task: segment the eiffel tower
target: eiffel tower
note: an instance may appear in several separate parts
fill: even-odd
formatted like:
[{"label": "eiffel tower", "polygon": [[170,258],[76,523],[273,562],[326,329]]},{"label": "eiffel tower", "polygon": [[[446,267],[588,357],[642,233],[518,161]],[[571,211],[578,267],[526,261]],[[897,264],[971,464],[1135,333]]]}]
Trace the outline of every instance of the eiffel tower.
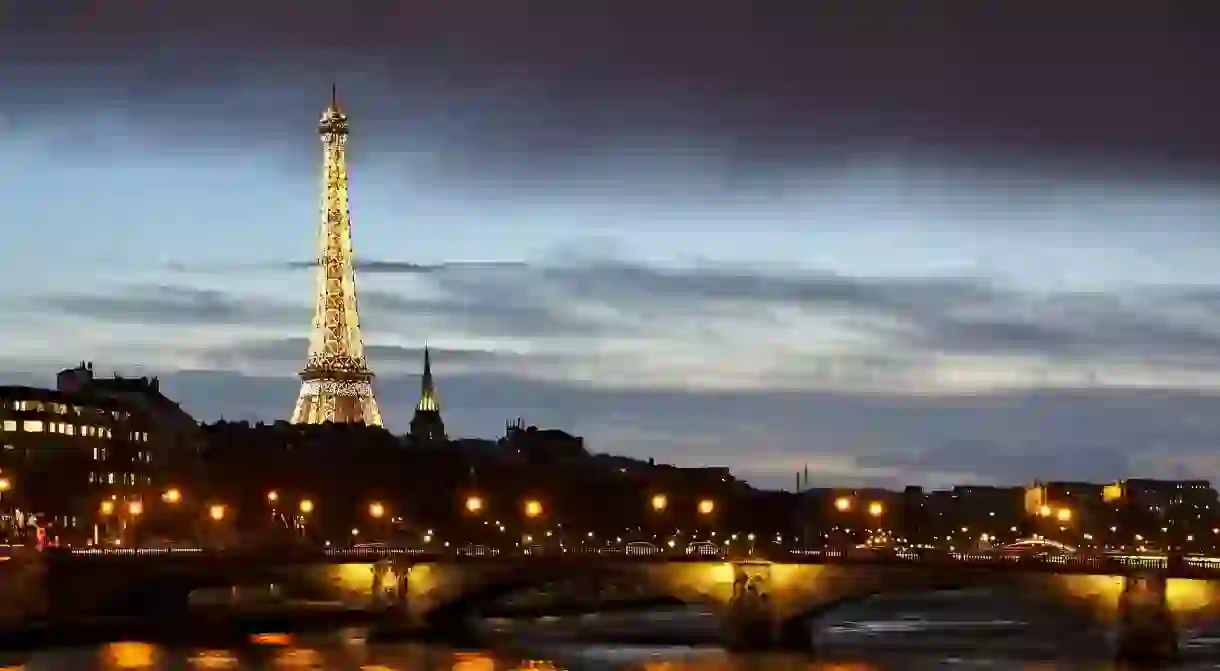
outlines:
[{"label": "eiffel tower", "polygon": [[317,265],[316,307],[306,365],[300,373],[302,386],[291,420],[293,424],[356,423],[379,426],[382,422],[371,383],[374,376],[365,359],[359,326],[352,251],[350,216],[348,206],[348,180],[345,152],[348,130],[347,118],[338,106],[333,87],[331,103],[322,115],[318,129],[324,149],[324,180],[321,210],[322,214]]}]

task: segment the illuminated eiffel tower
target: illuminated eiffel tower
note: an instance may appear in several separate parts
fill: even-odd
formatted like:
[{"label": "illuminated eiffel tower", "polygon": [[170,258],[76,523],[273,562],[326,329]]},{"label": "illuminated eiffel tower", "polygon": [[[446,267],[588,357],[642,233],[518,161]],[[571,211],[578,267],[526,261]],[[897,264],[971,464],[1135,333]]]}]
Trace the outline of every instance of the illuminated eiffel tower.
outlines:
[{"label": "illuminated eiffel tower", "polygon": [[306,365],[300,373],[302,386],[291,420],[294,424],[357,423],[380,426],[382,422],[371,383],[374,376],[365,359],[359,325],[353,264],[350,216],[348,206],[348,180],[345,152],[348,130],[347,117],[340,111],[333,88],[331,103],[322,115],[318,128],[324,148],[324,180],[321,210],[322,216],[317,265],[316,307]]}]

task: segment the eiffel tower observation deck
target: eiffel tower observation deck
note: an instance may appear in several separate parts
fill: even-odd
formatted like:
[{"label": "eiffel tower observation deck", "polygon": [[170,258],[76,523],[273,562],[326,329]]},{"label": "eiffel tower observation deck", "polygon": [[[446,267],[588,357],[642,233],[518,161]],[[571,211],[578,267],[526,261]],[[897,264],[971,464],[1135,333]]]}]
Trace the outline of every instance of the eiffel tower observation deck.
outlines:
[{"label": "eiffel tower observation deck", "polygon": [[316,273],[316,305],[306,365],[300,373],[302,385],[290,422],[299,424],[356,423],[380,426],[382,422],[372,386],[373,373],[365,358],[358,316],[348,195],[348,178],[345,153],[349,128],[346,115],[342,112],[333,88],[331,103],[322,115],[318,128],[324,150],[322,212]]}]

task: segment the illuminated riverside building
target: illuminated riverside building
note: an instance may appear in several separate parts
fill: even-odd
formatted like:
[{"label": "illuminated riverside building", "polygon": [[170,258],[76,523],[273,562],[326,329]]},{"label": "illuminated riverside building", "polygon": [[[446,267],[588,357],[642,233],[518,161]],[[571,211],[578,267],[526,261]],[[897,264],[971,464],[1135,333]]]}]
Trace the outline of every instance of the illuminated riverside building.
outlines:
[{"label": "illuminated riverside building", "polygon": [[57,374],[57,389],[0,385],[0,470],[4,511],[35,512],[62,528],[91,527],[102,499],[112,496],[119,500],[137,499],[156,484],[154,475],[164,466],[169,455],[188,446],[197,447],[198,429],[192,417],[161,393],[156,378],[95,378],[92,364],[84,362]]},{"label": "illuminated riverside building", "polygon": [[42,513],[66,526],[72,526],[73,518],[89,516],[103,495],[137,491],[152,484],[154,423],[145,415],[119,400],[85,394],[27,387],[0,386],[0,463],[8,488],[6,510],[18,509]]}]

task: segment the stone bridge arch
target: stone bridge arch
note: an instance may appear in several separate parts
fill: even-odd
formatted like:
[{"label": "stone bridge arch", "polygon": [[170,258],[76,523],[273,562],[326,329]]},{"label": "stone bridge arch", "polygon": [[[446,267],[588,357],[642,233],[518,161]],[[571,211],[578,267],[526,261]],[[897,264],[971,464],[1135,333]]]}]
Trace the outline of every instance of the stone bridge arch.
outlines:
[{"label": "stone bridge arch", "polygon": [[192,593],[202,590],[275,584],[284,586],[290,595],[327,599],[335,593],[332,575],[335,569],[329,565],[282,565],[268,562],[216,561],[193,559],[178,561],[155,560],[145,561],[124,558],[89,560],[50,560],[44,584],[48,616],[69,619],[89,616],[124,615],[143,617],[167,617],[182,613],[188,608]]},{"label": "stone bridge arch", "polygon": [[1125,582],[1123,575],[1056,574],[1050,571],[1021,571],[1008,568],[957,566],[932,567],[918,566],[789,565],[775,567],[772,572],[775,577],[765,582],[773,616],[781,629],[820,619],[845,606],[883,595],[900,595],[965,590],[985,590],[999,595],[1018,598],[1022,603],[1045,608],[1052,614],[1090,622],[1111,622],[1116,617]]},{"label": "stone bridge arch", "polygon": [[412,625],[427,627],[450,627],[458,624],[473,612],[518,593],[556,583],[582,584],[590,588],[627,587],[638,597],[673,597],[684,600],[669,589],[665,581],[658,581],[648,565],[619,561],[573,561],[542,559],[453,563],[414,563],[401,566],[398,570],[405,573],[405,587],[399,597]]}]

